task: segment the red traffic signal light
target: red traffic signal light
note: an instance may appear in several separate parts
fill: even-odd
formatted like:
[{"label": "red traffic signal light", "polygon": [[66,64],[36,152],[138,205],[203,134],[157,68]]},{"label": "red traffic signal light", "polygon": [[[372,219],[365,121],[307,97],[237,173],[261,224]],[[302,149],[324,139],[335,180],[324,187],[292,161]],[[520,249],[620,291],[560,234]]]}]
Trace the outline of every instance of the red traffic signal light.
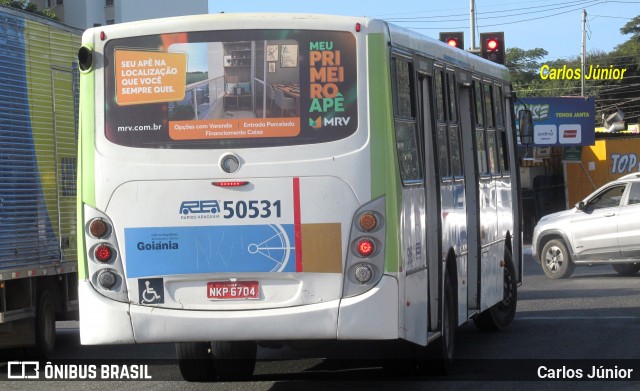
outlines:
[{"label": "red traffic signal light", "polygon": [[439,40],[446,43],[451,46],[464,50],[464,36],[463,32],[440,32],[439,35]]},{"label": "red traffic signal light", "polygon": [[492,33],[480,33],[481,53],[482,57],[489,60],[500,64],[504,64],[504,55],[505,51],[504,38],[504,32],[494,32]]}]

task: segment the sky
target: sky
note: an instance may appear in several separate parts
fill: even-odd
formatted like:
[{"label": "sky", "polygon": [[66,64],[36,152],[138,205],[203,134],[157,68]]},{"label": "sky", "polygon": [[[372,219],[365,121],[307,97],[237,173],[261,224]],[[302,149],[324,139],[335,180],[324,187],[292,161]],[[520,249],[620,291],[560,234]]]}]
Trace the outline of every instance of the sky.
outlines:
[{"label": "sky", "polygon": [[[566,59],[579,56],[582,49],[582,9],[587,11],[586,35],[586,52],[599,50],[607,52],[629,39],[630,35],[622,35],[619,29],[634,17],[640,15],[640,0],[511,0],[475,0],[476,21],[476,47],[479,42],[478,33],[503,31],[505,35],[505,46],[526,49],[543,48],[550,53],[544,60]],[[464,31],[465,48],[469,48],[471,43],[470,26],[470,0],[425,1],[415,0],[325,0],[321,1],[295,0],[209,0],[209,13],[256,12],[282,12],[330,14],[373,17],[386,20],[437,39],[440,31]]]}]

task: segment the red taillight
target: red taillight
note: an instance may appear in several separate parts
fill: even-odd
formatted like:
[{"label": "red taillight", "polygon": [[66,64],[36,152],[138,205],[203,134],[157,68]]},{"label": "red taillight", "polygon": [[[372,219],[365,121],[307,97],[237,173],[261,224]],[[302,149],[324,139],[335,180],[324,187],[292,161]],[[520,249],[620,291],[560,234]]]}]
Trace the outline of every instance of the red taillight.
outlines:
[{"label": "red taillight", "polygon": [[247,181],[215,181],[217,182],[212,182],[212,185],[219,187],[240,187],[249,184],[249,182]]},{"label": "red taillight", "polygon": [[113,254],[113,250],[108,246],[104,244],[102,244],[95,248],[94,253],[96,261],[97,260],[101,262],[106,262],[110,260]]},{"label": "red taillight", "polygon": [[374,242],[369,239],[362,239],[357,242],[356,249],[359,255],[366,257],[374,253],[375,247]]}]

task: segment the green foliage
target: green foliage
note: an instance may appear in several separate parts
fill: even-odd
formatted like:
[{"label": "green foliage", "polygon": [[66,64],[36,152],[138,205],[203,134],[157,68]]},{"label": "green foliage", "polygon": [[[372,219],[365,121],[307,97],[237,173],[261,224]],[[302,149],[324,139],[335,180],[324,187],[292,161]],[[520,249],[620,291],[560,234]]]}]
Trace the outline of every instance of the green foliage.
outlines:
[{"label": "green foliage", "polygon": [[37,11],[36,13],[42,16],[58,21],[59,19],[53,10],[47,8],[41,11]]},{"label": "green foliage", "polygon": [[55,12],[50,9],[45,9],[41,11],[38,10],[36,5],[31,3],[26,0],[0,0],[0,5],[17,9],[21,10],[42,16],[58,21],[59,20]]},{"label": "green foliage", "polygon": [[631,39],[636,41],[640,41],[640,16],[637,16],[623,26],[620,30],[621,34],[625,35],[629,34],[633,34]]},{"label": "green foliage", "polygon": [[188,72],[186,76],[186,83],[187,85],[200,81],[207,80],[208,78],[208,72],[203,72],[200,71],[196,72]]}]

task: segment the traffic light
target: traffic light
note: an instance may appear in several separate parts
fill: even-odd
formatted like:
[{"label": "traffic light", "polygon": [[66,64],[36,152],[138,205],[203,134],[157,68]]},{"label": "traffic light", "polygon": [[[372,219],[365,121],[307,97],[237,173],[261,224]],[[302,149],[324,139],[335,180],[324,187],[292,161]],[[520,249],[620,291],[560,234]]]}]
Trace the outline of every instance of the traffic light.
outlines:
[{"label": "traffic light", "polygon": [[505,51],[504,36],[504,32],[493,32],[489,33],[480,33],[481,55],[484,58],[489,60],[500,64],[504,64]]},{"label": "traffic light", "polygon": [[446,43],[451,46],[464,50],[464,36],[463,32],[440,32],[439,35],[439,40]]}]

